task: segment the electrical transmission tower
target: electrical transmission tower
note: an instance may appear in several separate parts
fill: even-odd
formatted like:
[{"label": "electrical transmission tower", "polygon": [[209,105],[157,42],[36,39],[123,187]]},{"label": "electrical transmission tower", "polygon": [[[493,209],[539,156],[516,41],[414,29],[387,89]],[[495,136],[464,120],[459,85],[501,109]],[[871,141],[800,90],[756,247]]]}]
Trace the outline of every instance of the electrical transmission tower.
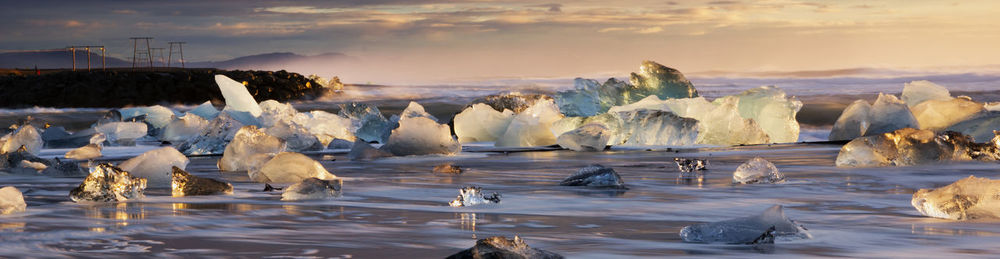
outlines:
[{"label": "electrical transmission tower", "polygon": [[[132,37],[128,38],[133,42],[133,48],[132,69],[135,70],[138,66],[142,66],[148,63],[148,66],[151,70],[153,67],[152,60],[152,55],[150,45],[150,40],[154,39],[151,37]],[[145,41],[145,46],[143,47],[138,41]]]},{"label": "electrical transmission tower", "polygon": [[93,46],[85,45],[83,46],[70,46],[66,47],[70,50],[72,57],[73,63],[72,67],[73,71],[76,71],[76,59],[75,52],[77,48],[84,48],[87,56],[87,70],[90,71],[91,69],[91,55],[90,48],[99,48],[101,51],[101,56],[102,70],[106,70],[106,65],[105,46]]},{"label": "electrical transmission tower", "polygon": [[174,51],[174,45],[177,45],[177,47],[179,54],[179,60],[181,63],[181,67],[184,68],[185,64],[184,58],[183,55],[183,48],[182,46],[187,42],[168,42],[169,46],[169,51],[167,65],[169,67],[172,60],[172,58]]},{"label": "electrical transmission tower", "polygon": [[151,58],[156,61],[156,63],[164,65],[166,65],[164,58],[163,51],[164,53],[164,48],[151,48],[150,50],[152,54],[151,53]]}]

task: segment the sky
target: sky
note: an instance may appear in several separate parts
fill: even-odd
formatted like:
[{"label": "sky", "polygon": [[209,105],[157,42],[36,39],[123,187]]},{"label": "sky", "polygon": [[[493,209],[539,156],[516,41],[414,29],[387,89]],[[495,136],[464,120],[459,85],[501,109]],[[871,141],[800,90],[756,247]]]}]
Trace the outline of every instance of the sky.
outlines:
[{"label": "sky", "polygon": [[307,0],[249,1],[154,1],[94,0],[90,1],[4,0],[0,13],[0,50],[50,49],[72,45],[95,44],[108,46],[111,56],[131,57],[131,45],[127,37],[154,36],[154,47],[166,47],[166,41],[185,41],[185,57],[190,61],[209,61],[270,52],[291,52],[310,55],[332,52],[342,53],[355,58],[351,63],[334,65],[327,76],[339,75],[347,82],[421,83],[498,78],[625,76],[636,69],[642,60],[652,60],[688,73],[712,71],[789,71],[858,68],[929,68],[955,66],[970,67],[999,64],[1000,54],[1000,1],[864,1],[746,0],[668,1],[625,0],[615,1],[513,1],[366,0],[329,1]]}]

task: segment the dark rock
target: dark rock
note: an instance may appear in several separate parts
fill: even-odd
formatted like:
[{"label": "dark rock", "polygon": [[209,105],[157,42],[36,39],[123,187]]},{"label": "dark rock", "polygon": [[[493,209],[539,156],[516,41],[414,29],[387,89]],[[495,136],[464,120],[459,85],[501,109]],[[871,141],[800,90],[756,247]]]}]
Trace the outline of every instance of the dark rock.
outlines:
[{"label": "dark rock", "polygon": [[512,240],[501,236],[494,236],[485,239],[481,239],[477,241],[475,246],[447,257],[447,259],[560,259],[565,257],[555,253],[535,248],[530,247],[520,238],[516,235]]},{"label": "dark rock", "polygon": [[446,164],[442,164],[434,167],[432,171],[433,173],[444,174],[460,174],[464,171],[461,167],[452,165],[453,164],[447,163]]},{"label": "dark rock", "polygon": [[88,175],[88,171],[75,162],[62,162],[59,158],[55,158],[54,162],[41,172],[42,175],[53,177],[83,177]]},{"label": "dark rock", "polygon": [[356,140],[349,153],[348,158],[353,161],[360,160],[372,160],[374,159],[394,156],[388,152],[383,150],[377,149],[373,147],[360,139]]},{"label": "dark rock", "polygon": [[198,177],[191,174],[175,166],[174,165],[172,175],[172,194],[174,197],[221,194],[231,194],[233,190],[233,186],[229,183],[224,182],[214,179]]},{"label": "dark rock", "polygon": [[282,201],[319,200],[340,196],[343,183],[342,179],[323,180],[313,177],[304,179],[300,182],[289,186],[282,194]]}]

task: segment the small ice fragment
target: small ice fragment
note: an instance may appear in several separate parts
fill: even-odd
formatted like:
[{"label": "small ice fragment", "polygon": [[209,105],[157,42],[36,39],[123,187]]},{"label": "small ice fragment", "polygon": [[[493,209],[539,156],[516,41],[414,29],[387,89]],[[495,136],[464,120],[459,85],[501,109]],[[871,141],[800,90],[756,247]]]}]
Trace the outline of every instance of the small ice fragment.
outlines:
[{"label": "small ice fragment", "polygon": [[38,154],[44,145],[42,138],[36,128],[30,125],[22,125],[13,132],[6,136],[6,141],[2,143],[2,147],[0,147],[0,153],[7,153],[16,151],[23,145],[30,154]]},{"label": "small ice fragment", "polygon": [[482,188],[475,186],[468,186],[460,189],[460,195],[454,200],[448,203],[452,207],[464,207],[488,204],[495,204],[500,202],[501,196],[499,193],[495,192],[489,195],[482,194]]},{"label": "small ice fragment", "polygon": [[88,144],[88,145],[68,151],[64,156],[69,159],[82,160],[88,160],[100,157],[102,156],[102,147],[97,144]]},{"label": "small ice fragment", "polygon": [[304,127],[290,121],[281,120],[271,127],[264,130],[270,135],[278,138],[284,140],[287,150],[296,152],[309,151],[315,151],[322,150],[324,147],[317,137],[313,135]]},{"label": "small ice fragment", "polygon": [[785,179],[784,175],[780,173],[774,164],[760,157],[755,157],[740,165],[733,174],[733,184],[746,184],[769,183],[782,183]]},{"label": "small ice fragment", "polygon": [[337,138],[335,138],[328,143],[327,149],[351,149],[353,146],[354,142],[343,139]]},{"label": "small ice fragment", "polygon": [[704,170],[706,170],[708,165],[708,159],[684,158],[673,158],[677,166],[679,171],[683,173]]},{"label": "small ice fragment", "polygon": [[233,186],[229,183],[214,179],[195,176],[180,168],[173,165],[172,170],[172,175],[171,188],[173,197],[194,196],[202,195],[225,194],[232,194],[233,190]]},{"label": "small ice fragment", "polygon": [[165,187],[171,185],[172,173],[171,167],[175,166],[184,169],[189,162],[189,159],[173,147],[168,146],[162,148],[151,150],[123,162],[117,166],[121,169],[130,172],[132,176],[146,178],[150,186]]},{"label": "small ice fragment", "polygon": [[45,159],[40,158],[29,152],[27,150],[23,145],[22,147],[12,152],[0,153],[0,170],[5,170],[17,174],[37,174],[38,172],[33,168],[27,168],[22,166],[24,160],[25,161],[36,163],[40,163],[48,166],[51,162]]},{"label": "small ice fragment", "polygon": [[26,204],[24,200],[23,195],[18,189],[12,186],[7,186],[0,189],[0,215],[12,214],[13,213],[24,212],[26,209]]},{"label": "small ice fragment", "polygon": [[247,89],[246,86],[223,75],[216,75],[215,80],[226,102],[226,109],[231,109],[237,111],[247,112],[256,117],[261,115],[262,110],[254,98]]},{"label": "small ice fragment", "polygon": [[107,163],[103,163],[91,169],[90,173],[77,188],[70,191],[70,198],[76,202],[90,201],[95,202],[114,202],[143,197],[143,192],[146,187],[146,179],[133,176],[126,171]]},{"label": "small ice fragment", "polygon": [[278,153],[285,151],[285,142],[278,138],[270,135],[261,130],[256,126],[251,125],[240,128],[226,147],[222,157],[218,162],[218,168],[222,171],[245,171],[260,167]]},{"label": "small ice fragment", "polygon": [[104,135],[109,143],[113,145],[120,145],[124,146],[135,145],[135,140],[141,137],[146,136],[148,127],[145,123],[137,122],[112,122],[108,123],[102,124],[94,128],[95,131]]},{"label": "small ice fragment", "polygon": [[313,177],[307,178],[284,189],[281,200],[286,201],[316,200],[320,200],[338,197],[341,195],[341,190],[343,182],[342,179],[336,179],[324,180]]},{"label": "small ice fragment", "polygon": [[1000,192],[1000,180],[969,176],[946,186],[934,189],[921,189],[913,194],[911,204],[923,215],[931,217],[955,220],[965,220],[989,218],[1000,218],[1000,196],[996,195]]},{"label": "small ice fragment", "polygon": [[327,171],[320,163],[305,155],[293,152],[283,152],[278,154],[268,161],[258,170],[249,170],[248,174],[253,181],[264,183],[295,183],[307,178],[314,177],[324,180],[336,179],[336,176]]},{"label": "small ice fragment", "polygon": [[565,257],[555,253],[535,248],[530,247],[520,238],[516,235],[512,240],[502,236],[494,236],[487,238],[478,240],[473,247],[459,252],[448,257],[445,259],[456,259],[501,258],[546,259],[561,259]]},{"label": "small ice fragment", "polygon": [[792,239],[808,239],[812,237],[804,227],[786,217],[782,205],[774,205],[758,215],[739,218],[709,223],[704,223],[683,227],[680,232],[680,236],[684,242],[703,243],[752,244],[761,243],[761,238],[772,232],[773,237],[783,240]]},{"label": "small ice fragment", "polygon": [[556,142],[561,147],[576,151],[604,151],[611,136],[611,134],[606,126],[594,123],[585,125],[578,128],[562,134],[557,137]]},{"label": "small ice fragment", "polygon": [[459,166],[452,165],[451,163],[444,163],[446,164],[442,164],[435,166],[432,170],[432,172],[438,174],[455,174],[455,175],[463,173],[463,169]]},{"label": "small ice fragment", "polygon": [[626,188],[623,180],[619,174],[613,169],[597,164],[593,164],[581,169],[560,182],[560,185],[567,186],[605,187],[614,188]]}]

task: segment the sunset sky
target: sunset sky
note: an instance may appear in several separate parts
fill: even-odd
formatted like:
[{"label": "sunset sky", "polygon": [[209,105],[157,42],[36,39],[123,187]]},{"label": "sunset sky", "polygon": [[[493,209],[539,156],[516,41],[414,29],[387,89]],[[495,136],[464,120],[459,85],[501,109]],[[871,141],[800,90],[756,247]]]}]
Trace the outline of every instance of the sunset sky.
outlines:
[{"label": "sunset sky", "polygon": [[303,54],[338,52],[357,58],[356,65],[334,68],[349,81],[392,82],[438,82],[450,80],[503,77],[561,77],[623,74],[635,70],[642,59],[654,60],[685,72],[713,71],[773,71],[818,70],[863,67],[890,68],[922,68],[1000,64],[1000,1],[741,1],[737,0],[697,1],[547,1],[439,1],[433,0],[267,1],[40,1],[6,1],[0,12],[0,50],[47,49],[76,44],[102,44],[108,46],[113,57],[131,57],[130,36],[154,36],[160,48],[168,41],[186,41],[185,54],[190,61],[222,60],[240,56],[271,52],[292,52]]}]

